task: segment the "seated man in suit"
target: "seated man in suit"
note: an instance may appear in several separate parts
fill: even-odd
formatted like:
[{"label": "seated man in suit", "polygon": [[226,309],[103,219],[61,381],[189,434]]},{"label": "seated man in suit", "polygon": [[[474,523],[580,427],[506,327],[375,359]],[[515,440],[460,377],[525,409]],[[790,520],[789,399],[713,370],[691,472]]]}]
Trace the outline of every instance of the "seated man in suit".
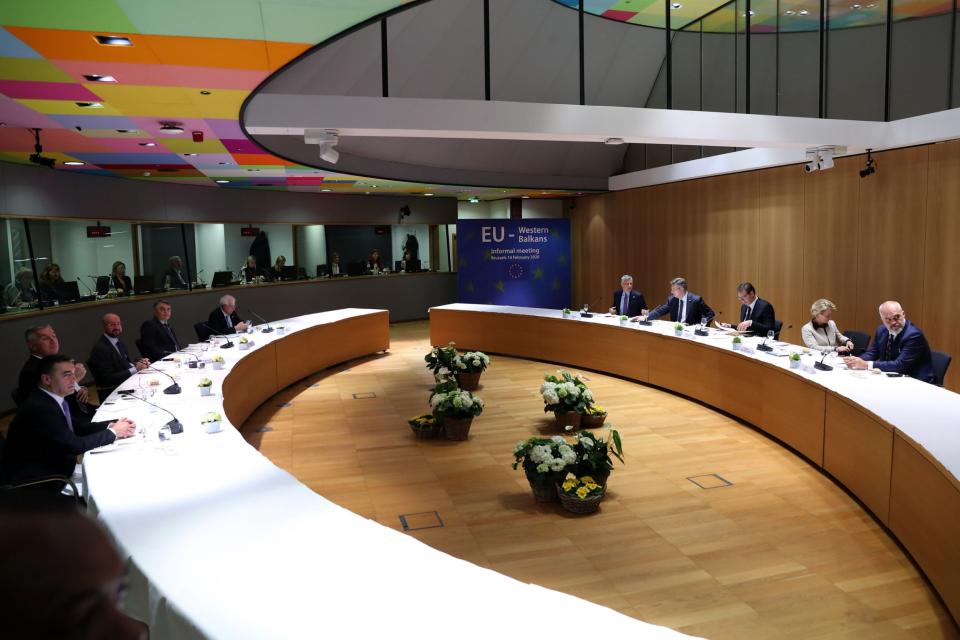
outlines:
[{"label": "seated man in suit", "polygon": [[188,289],[187,277],[182,270],[182,259],[178,256],[171,256],[169,260],[169,267],[165,273],[163,284],[165,288],[174,289]]},{"label": "seated man in suit", "polygon": [[230,295],[225,295],[220,298],[220,306],[213,310],[210,314],[207,323],[208,327],[219,334],[232,334],[246,331],[248,326],[247,322],[242,321],[236,311],[236,301],[234,297]]},{"label": "seated man in suit", "polygon": [[652,320],[669,313],[669,321],[687,324],[698,324],[704,316],[708,323],[714,318],[715,313],[700,296],[689,292],[687,288],[687,281],[681,277],[672,279],[670,289],[671,293],[666,302],[647,314],[647,319]]},{"label": "seated man in suit", "polygon": [[104,332],[92,348],[88,361],[88,365],[93,375],[97,385],[99,397],[103,400],[124,381],[132,375],[149,366],[149,360],[142,358],[138,360],[133,360],[124,344],[120,339],[122,328],[121,319],[115,314],[109,313],[104,315],[102,321]]},{"label": "seated man in suit", "polygon": [[331,254],[328,266],[328,274],[332,277],[337,277],[345,275],[345,271],[341,264],[339,254],[335,252]]},{"label": "seated man in suit", "polygon": [[922,332],[907,319],[899,301],[886,301],[878,308],[882,324],[878,329],[870,346],[860,357],[848,356],[844,358],[845,364],[852,369],[875,369],[887,372],[894,372],[913,377],[926,382],[934,382],[935,377],[932,364],[931,350]]},{"label": "seated man in suit", "polygon": [[612,314],[628,316],[632,318],[640,315],[641,311],[646,308],[646,304],[643,294],[633,290],[633,279],[631,275],[623,275],[621,278],[621,290],[614,293],[613,303],[609,311]]},{"label": "seated man in suit", "polygon": [[141,326],[140,331],[141,339],[140,343],[142,355],[152,361],[160,360],[167,355],[180,350],[180,346],[176,335],[169,321],[172,314],[172,308],[169,302],[165,300],[157,300],[153,306],[153,318],[144,322]]},{"label": "seated man in suit", "polygon": [[[39,384],[40,376],[40,363],[43,357],[59,354],[59,342],[52,325],[46,324],[32,327],[27,330],[25,334],[26,345],[30,355],[20,371],[17,390],[15,392],[15,401],[18,406],[23,403],[26,399]],[[75,393],[81,407],[87,409],[88,389],[78,383],[86,376],[86,367],[81,364],[76,364],[76,378],[78,382]]]},{"label": "seated man in suit", "polygon": [[741,303],[740,314],[740,321],[736,328],[739,332],[749,332],[753,335],[766,337],[769,331],[775,331],[775,313],[773,305],[758,297],[754,286],[749,282],[742,282],[737,289],[737,296]]},{"label": "seated man in suit", "polygon": [[[113,422],[92,423],[89,414],[79,410],[74,394],[76,382],[75,365],[70,357],[60,354],[45,357],[40,362],[40,384],[28,397],[18,411],[9,429],[2,467],[6,481],[15,482],[26,481],[53,476],[72,476],[77,456],[89,450],[112,442],[117,438],[128,437],[134,433],[136,425],[125,417]],[[63,489],[47,485],[42,485],[46,488]]]}]

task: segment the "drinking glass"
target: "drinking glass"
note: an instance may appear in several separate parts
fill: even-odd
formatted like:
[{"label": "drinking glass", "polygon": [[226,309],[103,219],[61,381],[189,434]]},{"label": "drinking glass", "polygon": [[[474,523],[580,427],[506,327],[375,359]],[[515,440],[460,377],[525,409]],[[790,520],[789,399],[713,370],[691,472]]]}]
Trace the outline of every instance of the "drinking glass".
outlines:
[{"label": "drinking glass", "polygon": [[775,332],[773,330],[769,330],[767,333],[767,339],[771,341],[773,341],[775,336]]},{"label": "drinking glass", "polygon": [[700,325],[701,331],[706,331],[707,329],[708,319],[706,316],[702,316],[700,321]]}]

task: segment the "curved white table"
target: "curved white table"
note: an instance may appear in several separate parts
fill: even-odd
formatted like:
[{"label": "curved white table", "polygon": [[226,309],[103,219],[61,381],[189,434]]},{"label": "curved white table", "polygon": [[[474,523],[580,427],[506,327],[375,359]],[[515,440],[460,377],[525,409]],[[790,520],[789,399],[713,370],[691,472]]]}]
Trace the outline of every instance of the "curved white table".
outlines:
[{"label": "curved white table", "polygon": [[[563,626],[565,635],[643,638],[688,638],[669,629],[650,625],[577,598],[515,580],[437,551],[412,538],[345,510],[308,489],[246,443],[230,422],[241,423],[254,408],[281,388],[319,368],[389,347],[388,318],[385,311],[347,309],[283,320],[289,334],[255,334],[256,347],[249,351],[216,349],[228,361],[225,370],[175,368],[174,363],[160,363],[181,376],[182,394],[169,396],[158,392],[151,400],[175,413],[186,429],[173,438],[173,455],[150,442],[119,444],[114,451],[84,456],[85,486],[92,509],[112,534],[131,567],[131,586],[124,609],[149,624],[152,638],[363,638],[536,637],[549,619]],[[118,400],[101,408],[97,420],[127,415],[155,429],[169,419],[136,400]],[[218,409],[224,417],[221,433],[206,434],[199,421],[203,413]],[[201,399],[195,383],[203,376],[213,380],[214,396]],[[119,388],[136,388],[140,377],[160,377],[162,390],[170,382],[158,374],[133,377]]]},{"label": "curved white table", "polygon": [[[454,340],[459,347],[561,363],[614,374],[681,393],[743,419],[792,447],[855,494],[911,553],[939,593],[956,621],[960,619],[960,416],[960,394],[906,377],[898,378],[841,370],[822,372],[813,369],[814,356],[804,356],[804,370],[790,370],[786,358],[760,353],[733,352],[730,337],[696,337],[689,328],[681,338],[674,335],[672,322],[654,322],[653,326],[621,325],[616,318],[599,315],[586,319],[576,314],[565,320],[557,310],[465,304],[452,304],[430,309],[431,343],[438,346]],[[754,347],[759,339],[747,338],[744,342]]]}]

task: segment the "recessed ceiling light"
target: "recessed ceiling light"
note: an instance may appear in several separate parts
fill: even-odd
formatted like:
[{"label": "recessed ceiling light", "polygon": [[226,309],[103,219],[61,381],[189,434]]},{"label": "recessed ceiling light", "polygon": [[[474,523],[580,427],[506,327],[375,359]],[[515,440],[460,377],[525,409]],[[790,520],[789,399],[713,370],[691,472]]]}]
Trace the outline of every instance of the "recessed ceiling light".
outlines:
[{"label": "recessed ceiling light", "polygon": [[805,9],[802,9],[798,11],[799,16],[800,15],[802,15],[804,16],[809,14],[809,11]]},{"label": "recessed ceiling light", "polygon": [[257,168],[248,168],[247,171],[250,172],[258,172],[261,170]]},{"label": "recessed ceiling light", "polygon": [[143,175],[145,177],[150,177],[151,175],[151,173],[149,172],[143,172],[142,176]]},{"label": "recessed ceiling light", "polygon": [[212,92],[208,90],[202,90],[201,89],[200,94],[206,96],[211,95]]},{"label": "recessed ceiling light", "polygon": [[671,6],[671,8],[675,10],[680,9],[684,6],[680,3],[672,3]]},{"label": "recessed ceiling light", "polygon": [[427,197],[435,196],[434,195],[434,193],[424,193],[423,195]]},{"label": "recessed ceiling light", "polygon": [[853,4],[850,6],[851,10],[858,10],[862,8],[863,7],[859,4]]},{"label": "recessed ceiling light", "polygon": [[75,103],[78,107],[85,108],[103,108],[102,104],[98,102],[77,102]]},{"label": "recessed ceiling light", "polygon": [[471,204],[475,204],[479,203],[479,199],[476,197],[472,197],[468,199]]},{"label": "recessed ceiling light", "polygon": [[784,11],[784,15],[789,16],[791,16],[795,14],[796,12],[793,10],[789,10],[789,9]]},{"label": "recessed ceiling light", "polygon": [[160,133],[166,135],[178,135],[184,133],[184,129],[182,127],[179,123],[171,122],[163,122],[159,130]]},{"label": "recessed ceiling light", "polygon": [[370,195],[370,192],[368,191],[364,193],[366,194],[364,195]]},{"label": "recessed ceiling light", "polygon": [[755,16],[756,12],[752,10],[749,11],[749,12],[742,14],[745,16],[749,15],[750,17]]},{"label": "recessed ceiling light", "polygon": [[139,142],[139,146],[146,147],[155,147],[157,143],[151,142],[141,142],[140,144]]},{"label": "recessed ceiling light", "polygon": [[332,190],[330,189],[321,189],[321,192],[329,192]]},{"label": "recessed ceiling light", "polygon": [[133,46],[132,41],[126,37],[110,35],[95,35],[94,37],[99,44],[106,46]]},{"label": "recessed ceiling light", "polygon": [[215,182],[219,184],[226,184],[230,182],[229,180],[216,180]]},{"label": "recessed ceiling light", "polygon": [[66,166],[82,166],[86,163],[79,161],[65,161],[63,164]]},{"label": "recessed ceiling light", "polygon": [[112,76],[108,75],[88,74],[84,74],[84,78],[91,82],[115,83],[118,81]]},{"label": "recessed ceiling light", "polygon": [[194,157],[198,155],[197,153],[185,153],[184,156],[187,157]]},{"label": "recessed ceiling light", "polygon": [[522,195],[522,199],[528,199],[531,197],[527,195],[524,195],[523,197]]},{"label": "recessed ceiling light", "polygon": [[222,165],[227,165],[231,163],[229,162],[220,162],[217,164]]},{"label": "recessed ceiling light", "polygon": [[136,133],[139,131],[135,129],[118,129],[116,130],[118,133],[125,134],[131,134]]}]

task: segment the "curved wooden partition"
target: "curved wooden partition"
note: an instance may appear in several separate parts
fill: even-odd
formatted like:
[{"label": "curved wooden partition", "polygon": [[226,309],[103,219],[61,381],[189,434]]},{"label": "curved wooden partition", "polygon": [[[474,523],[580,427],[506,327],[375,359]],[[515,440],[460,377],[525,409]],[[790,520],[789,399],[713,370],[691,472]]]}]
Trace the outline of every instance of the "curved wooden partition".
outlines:
[{"label": "curved wooden partition", "polygon": [[349,360],[389,349],[389,312],[380,311],[320,324],[285,336],[248,353],[237,362],[223,381],[223,408],[231,423],[239,427],[259,405],[285,387],[316,372]]},{"label": "curved wooden partition", "polygon": [[892,379],[880,376],[856,378],[845,372],[790,371],[784,358],[733,352],[726,340],[679,338],[663,332],[664,328],[622,327],[609,318],[563,319],[558,311],[459,304],[430,309],[430,337],[435,346],[454,341],[459,347],[570,365],[615,375],[663,388],[696,399],[753,425],[791,447],[846,487],[896,536],[922,568],[956,621],[960,619],[960,458],[960,395],[907,378]]}]

